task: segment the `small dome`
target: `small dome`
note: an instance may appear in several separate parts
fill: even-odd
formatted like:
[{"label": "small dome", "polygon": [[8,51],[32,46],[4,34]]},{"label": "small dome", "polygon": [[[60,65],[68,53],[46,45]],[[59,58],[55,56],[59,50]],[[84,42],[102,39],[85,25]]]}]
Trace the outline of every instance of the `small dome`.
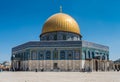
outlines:
[{"label": "small dome", "polygon": [[43,24],[42,34],[50,32],[55,32],[59,31],[70,32],[75,33],[80,35],[80,30],[78,25],[76,21],[70,16],[66,14],[62,13],[59,13],[55,14],[48,18],[44,25]]}]

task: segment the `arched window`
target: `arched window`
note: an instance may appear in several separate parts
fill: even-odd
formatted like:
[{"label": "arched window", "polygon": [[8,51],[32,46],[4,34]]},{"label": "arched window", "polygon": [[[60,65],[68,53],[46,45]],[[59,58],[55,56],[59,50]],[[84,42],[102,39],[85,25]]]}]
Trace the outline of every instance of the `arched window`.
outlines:
[{"label": "arched window", "polygon": [[74,40],[74,38],[75,37],[71,36],[71,40]]},{"label": "arched window", "polygon": [[56,49],[53,53],[53,59],[57,60],[58,58],[58,51]]},{"label": "arched window", "polygon": [[[24,53],[22,51],[21,56],[21,60],[24,60]],[[15,57],[13,58],[16,58],[16,54]]]},{"label": "arched window", "polygon": [[94,52],[92,52],[92,57],[94,60]]},{"label": "arched window", "polygon": [[[27,51],[26,55],[27,53],[27,58],[29,61],[30,57],[30,51]],[[20,52],[20,56],[21,58],[21,54]]]},{"label": "arched window", "polygon": [[[23,56],[23,60],[25,60],[25,55],[23,51],[23,55],[21,56]],[[33,56],[32,54],[32,58],[33,60]],[[16,57],[16,56],[15,55],[15,57]]]},{"label": "arched window", "polygon": [[32,54],[31,59],[36,60],[37,58],[37,52],[36,51],[32,51]]},{"label": "arched window", "polygon": [[54,40],[57,40],[57,34],[54,35]]},{"label": "arched window", "polygon": [[39,60],[43,60],[44,59],[44,55],[42,50],[41,52],[39,52],[38,60],[39,58]]},{"label": "arched window", "polygon": [[[27,60],[28,59],[28,55],[27,52],[24,52],[24,59]],[[19,57],[19,54],[18,55]]]},{"label": "arched window", "polygon": [[88,58],[90,58],[90,51],[88,51]]},{"label": "arched window", "polygon": [[107,60],[109,60],[109,55],[107,53]]},{"label": "arched window", "polygon": [[46,59],[49,60],[51,59],[51,53],[52,52],[48,51],[46,53]]},{"label": "arched window", "polygon": [[80,51],[75,51],[75,59],[80,59]]},{"label": "arched window", "polygon": [[103,55],[102,58],[102,60],[105,60],[105,55]]},{"label": "arched window", "polygon": [[47,40],[49,40],[49,36],[47,36]]},{"label": "arched window", "polygon": [[62,40],[62,36],[59,34],[57,37],[58,40]]},{"label": "arched window", "polygon": [[68,58],[69,60],[74,58],[73,57],[72,51],[68,51]]},{"label": "arched window", "polygon": [[66,40],[66,35],[63,35],[63,40]]},{"label": "arched window", "polygon": [[53,36],[51,35],[49,38],[49,40],[53,40]]},{"label": "arched window", "polygon": [[60,59],[64,60],[65,58],[65,51],[61,51],[60,54]]},{"label": "arched window", "polygon": [[108,54],[104,53],[105,60],[107,60],[107,55]]},{"label": "arched window", "polygon": [[86,60],[86,51],[84,51],[85,58]]}]

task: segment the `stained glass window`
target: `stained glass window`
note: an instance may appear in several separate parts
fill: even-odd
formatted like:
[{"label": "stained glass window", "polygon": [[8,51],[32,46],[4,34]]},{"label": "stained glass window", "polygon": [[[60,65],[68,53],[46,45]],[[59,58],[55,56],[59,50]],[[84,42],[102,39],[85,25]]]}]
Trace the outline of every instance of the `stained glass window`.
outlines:
[{"label": "stained glass window", "polygon": [[54,55],[53,54],[53,59],[58,59],[58,51],[55,50],[53,53]]},{"label": "stained glass window", "polygon": [[65,51],[61,51],[60,54],[60,59],[65,59]]},{"label": "stained glass window", "polygon": [[66,40],[66,35],[63,35],[63,40]]},{"label": "stained glass window", "polygon": [[57,34],[54,35],[54,40],[57,40]]},{"label": "stained glass window", "polygon": [[47,60],[51,59],[51,53],[52,52],[48,51],[46,53],[46,58]]},{"label": "stained glass window", "polygon": [[75,51],[75,59],[80,59],[80,51]]},{"label": "stained glass window", "polygon": [[43,51],[40,51],[39,54],[39,58],[38,56],[39,60],[43,60],[44,58],[44,56]]},{"label": "stained glass window", "polygon": [[72,51],[68,51],[68,59],[73,59],[73,56]]}]

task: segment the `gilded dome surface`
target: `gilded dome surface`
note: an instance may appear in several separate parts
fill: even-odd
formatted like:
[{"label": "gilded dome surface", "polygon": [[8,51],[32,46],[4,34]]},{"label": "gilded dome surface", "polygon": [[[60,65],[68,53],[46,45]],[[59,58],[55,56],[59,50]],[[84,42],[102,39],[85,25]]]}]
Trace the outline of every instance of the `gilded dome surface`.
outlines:
[{"label": "gilded dome surface", "polygon": [[76,21],[70,16],[66,14],[62,13],[58,13],[56,14],[55,14],[48,18],[44,25],[43,24],[42,34],[50,32],[62,31],[66,32],[70,32],[80,34],[80,30],[78,25]]}]

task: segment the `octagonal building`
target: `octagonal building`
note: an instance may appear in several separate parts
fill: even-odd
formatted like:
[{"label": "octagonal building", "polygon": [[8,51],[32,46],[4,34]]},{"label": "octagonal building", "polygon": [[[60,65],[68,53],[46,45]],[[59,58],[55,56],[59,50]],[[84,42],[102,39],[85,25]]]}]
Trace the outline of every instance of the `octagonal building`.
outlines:
[{"label": "octagonal building", "polygon": [[15,46],[17,47],[12,48],[12,52],[11,59],[12,64],[11,68],[16,71],[36,71],[34,70],[41,71],[106,71],[109,67],[109,47],[104,45],[98,44],[92,42],[84,41],[82,40],[82,36],[80,32],[80,28],[78,24],[75,20],[75,19],[70,16],[70,15],[63,13],[57,13],[49,17],[43,25],[42,29],[42,33],[39,35],[40,41],[32,41],[25,43],[21,45]]}]

